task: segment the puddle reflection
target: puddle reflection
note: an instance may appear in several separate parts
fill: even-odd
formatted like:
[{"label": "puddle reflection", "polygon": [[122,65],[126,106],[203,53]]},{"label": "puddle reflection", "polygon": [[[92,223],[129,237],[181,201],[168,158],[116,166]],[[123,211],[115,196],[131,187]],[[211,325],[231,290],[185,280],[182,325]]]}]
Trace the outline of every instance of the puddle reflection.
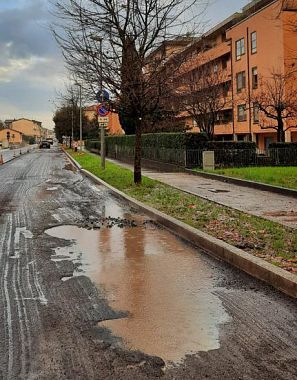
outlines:
[{"label": "puddle reflection", "polygon": [[[99,325],[111,329],[114,335],[121,337],[127,347],[162,357],[164,360],[178,362],[187,354],[219,348],[219,325],[228,321],[229,318],[218,297],[213,294],[215,287],[215,273],[195,249],[182,242],[171,234],[152,225],[141,226],[133,228],[103,228],[99,230],[89,230],[73,226],[63,226],[47,230],[48,235],[74,241],[73,245],[56,251],[55,260],[64,259],[68,251],[68,258],[81,264],[80,269],[97,284],[105,288],[110,305],[115,309],[130,312],[129,318],[104,322]],[[112,212],[112,216],[130,216]]]}]

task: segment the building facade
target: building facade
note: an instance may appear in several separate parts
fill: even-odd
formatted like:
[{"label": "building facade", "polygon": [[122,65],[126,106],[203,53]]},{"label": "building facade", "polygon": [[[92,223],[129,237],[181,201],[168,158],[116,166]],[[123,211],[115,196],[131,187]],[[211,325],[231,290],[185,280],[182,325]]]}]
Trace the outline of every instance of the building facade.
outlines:
[{"label": "building facade", "polygon": [[23,136],[33,137],[36,143],[40,142],[43,138],[43,134],[42,123],[38,121],[21,118],[21,119],[9,121],[8,127],[13,130],[20,132]]},{"label": "building facade", "polygon": [[[232,15],[189,46],[184,49],[182,53],[184,61],[180,75],[183,79],[179,83],[185,83],[186,77],[195,78],[195,73],[202,72],[204,76],[220,72],[220,84],[224,90],[225,103],[218,113],[214,131],[216,139],[223,140],[255,141],[261,150],[265,150],[270,143],[277,140],[277,131],[269,126],[274,126],[273,120],[269,119],[260,111],[256,100],[265,83],[269,82],[274,75],[283,76],[290,75],[290,86],[295,83],[297,92],[297,50],[297,0],[285,1],[277,0],[253,0],[240,12]],[[297,141],[297,120],[288,119],[285,123],[285,141]],[[192,115],[185,111],[179,115],[192,130],[199,130]],[[202,67],[207,68],[207,71],[201,71]]]},{"label": "building facade", "polygon": [[21,145],[23,141],[22,137],[22,133],[21,133],[18,131],[12,129],[6,128],[0,130],[0,142],[2,147],[7,147],[11,144],[16,145]]}]

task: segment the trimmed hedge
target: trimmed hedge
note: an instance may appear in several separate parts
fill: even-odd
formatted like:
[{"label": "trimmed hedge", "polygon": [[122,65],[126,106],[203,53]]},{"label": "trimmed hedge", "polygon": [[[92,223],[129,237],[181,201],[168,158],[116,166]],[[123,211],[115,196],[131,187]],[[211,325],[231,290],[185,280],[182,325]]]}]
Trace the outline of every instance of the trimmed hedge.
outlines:
[{"label": "trimmed hedge", "polygon": [[[254,142],[218,141],[208,141],[205,135],[197,133],[154,133],[142,135],[142,157],[146,159],[173,164],[180,166],[195,167],[202,165],[202,151],[207,150],[215,150],[216,163],[220,166],[241,166],[250,165],[255,162],[256,150],[256,145]],[[128,135],[124,136],[106,136],[106,153],[108,157],[123,160],[132,160],[134,156],[135,139],[135,135]],[[88,140],[86,144],[87,150],[99,152],[101,143],[97,140]]]},{"label": "trimmed hedge", "polygon": [[[253,142],[242,142],[228,141],[224,142],[218,141],[208,141],[206,136],[204,134],[196,133],[151,133],[151,134],[142,134],[142,145],[144,148],[149,147],[154,147],[172,149],[188,149],[186,150],[196,149],[256,149],[256,144]],[[116,146],[134,147],[135,143],[135,135],[129,135],[125,136],[110,136],[106,137],[106,147]]]},{"label": "trimmed hedge", "polygon": [[[142,147],[155,147],[171,149],[182,149],[191,147],[194,149],[199,147],[207,141],[207,139],[205,135],[197,133],[152,133],[148,134],[142,134]],[[106,139],[106,143],[107,147],[115,145],[120,146],[134,147],[135,143],[135,135],[126,135],[122,136],[108,136]]]},{"label": "trimmed hedge", "polygon": [[269,145],[269,149],[293,149],[297,150],[297,142],[279,142],[277,143],[272,143]]}]

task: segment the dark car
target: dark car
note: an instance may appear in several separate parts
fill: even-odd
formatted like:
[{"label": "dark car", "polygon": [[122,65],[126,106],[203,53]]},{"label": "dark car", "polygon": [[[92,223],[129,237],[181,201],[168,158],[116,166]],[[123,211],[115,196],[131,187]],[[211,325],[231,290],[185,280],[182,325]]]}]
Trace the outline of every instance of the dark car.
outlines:
[{"label": "dark car", "polygon": [[50,149],[50,142],[49,142],[45,140],[46,141],[42,141],[39,146],[40,149],[46,148],[44,149]]},{"label": "dark car", "polygon": [[54,143],[53,138],[48,138],[45,140],[51,144],[49,145],[53,145],[53,141]]}]

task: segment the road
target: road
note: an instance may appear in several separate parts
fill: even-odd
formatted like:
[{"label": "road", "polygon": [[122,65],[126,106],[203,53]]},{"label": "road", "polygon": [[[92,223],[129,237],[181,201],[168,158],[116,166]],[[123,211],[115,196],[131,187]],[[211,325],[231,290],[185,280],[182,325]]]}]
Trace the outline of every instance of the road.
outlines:
[{"label": "road", "polygon": [[[159,170],[143,169],[143,175],[167,184],[205,199],[254,215],[277,222],[292,228],[297,228],[297,202],[296,198],[267,191],[260,190],[229,183],[225,183],[214,179],[178,172],[163,172]],[[132,170],[134,166],[113,159],[109,159],[110,161],[123,166]]]},{"label": "road", "polygon": [[0,379],[130,379],[238,379],[291,380],[297,377],[297,307],[295,301],[189,245],[116,199],[103,187],[93,185],[71,166],[62,152],[55,148],[48,151],[35,151],[0,167],[0,316],[1,320],[0,339]]},{"label": "road", "polygon": [[37,148],[37,145],[29,145],[31,146],[27,146],[15,149],[0,149],[0,155],[2,155],[3,161],[5,163],[11,160],[16,157],[19,157],[20,155],[28,153]]}]

